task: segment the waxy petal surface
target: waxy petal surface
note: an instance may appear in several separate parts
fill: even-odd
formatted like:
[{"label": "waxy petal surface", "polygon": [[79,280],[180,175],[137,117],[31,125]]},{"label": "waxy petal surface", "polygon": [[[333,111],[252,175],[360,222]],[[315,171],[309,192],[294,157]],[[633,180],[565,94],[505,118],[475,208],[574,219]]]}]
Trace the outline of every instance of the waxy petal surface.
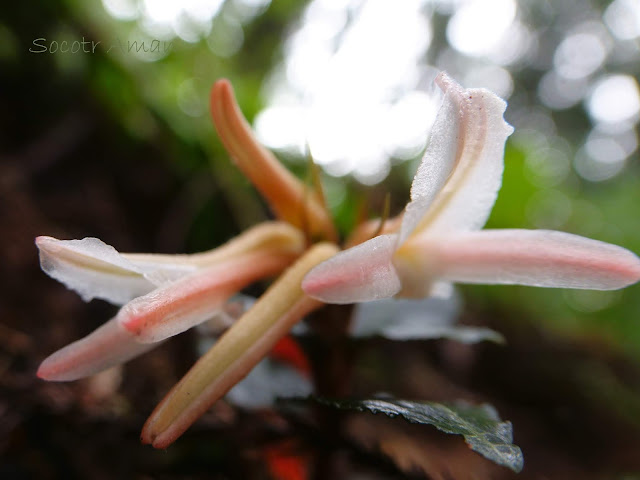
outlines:
[{"label": "waxy petal surface", "polygon": [[606,290],[623,288],[640,280],[640,260],[635,254],[621,247],[575,235],[558,231],[505,229],[501,230],[487,230],[434,238],[415,238],[403,247],[403,251],[412,251],[427,260],[420,266],[425,278],[436,277],[456,282],[494,284],[518,284],[542,287]]},{"label": "waxy petal surface", "polygon": [[[401,235],[401,242],[405,240],[414,229],[418,232],[428,229],[432,231],[459,231],[480,229],[486,222],[497,197],[502,182],[504,146],[508,136],[513,132],[513,128],[504,121],[503,114],[506,108],[506,102],[488,90],[482,89],[464,89],[442,72],[435,80],[445,93],[445,100],[436,120],[436,126],[424,159],[441,163],[441,167],[433,166],[423,162],[412,187],[412,197],[417,197],[407,207]],[[432,201],[433,189],[427,185],[432,180],[440,191]],[[441,189],[442,177],[448,170],[451,174]],[[453,114],[457,118],[447,118]]]},{"label": "waxy petal surface", "polygon": [[148,419],[143,429],[142,438],[143,443],[152,443],[155,448],[165,448],[177,438],[216,401],[249,372],[271,349],[284,334],[303,316],[322,304],[305,295],[300,286],[303,277],[313,266],[335,254],[338,247],[324,242],[313,247],[283,274],[265,293],[243,317],[238,320],[167,395]]},{"label": "waxy petal surface", "polygon": [[302,282],[302,288],[310,296],[326,303],[332,303],[343,304],[387,298],[396,294],[402,286],[392,263],[392,257],[396,248],[397,234],[377,236],[361,244],[339,253],[330,259],[312,269]]},{"label": "waxy petal surface", "polygon": [[86,302],[96,297],[118,305],[123,305],[132,299],[151,292],[155,287],[168,284],[199,269],[243,255],[249,252],[273,248],[281,252],[302,253],[305,243],[304,236],[295,228],[283,222],[265,222],[252,228],[221,246],[211,251],[187,255],[139,254],[119,253],[116,249],[96,238],[87,238],[80,240],[59,240],[52,237],[40,236],[35,241],[39,249],[41,268],[49,275],[80,294]]},{"label": "waxy petal surface", "polygon": [[[77,293],[86,301],[96,298],[100,298],[115,304],[123,304],[135,297],[146,294],[155,288],[155,284],[146,278],[144,273],[151,273],[155,268],[151,265],[139,265],[127,259],[111,246],[96,238],[85,238],[81,240],[59,240],[51,237],[41,236],[36,239],[36,244],[39,249],[41,269],[49,275]],[[163,270],[172,270],[180,276],[193,271],[196,267],[165,264]]]},{"label": "waxy petal surface", "polygon": [[87,336],[59,350],[48,357],[41,364],[37,373],[38,377],[50,381],[71,381],[93,375],[103,370],[130,360],[157,346],[152,344],[144,344],[137,342],[133,336],[120,325],[115,317]]},{"label": "waxy petal surface", "polygon": [[430,206],[449,178],[458,161],[462,118],[460,111],[459,98],[461,94],[460,88],[447,88],[444,92],[444,97],[431,131],[427,147],[412,183],[410,195],[411,200],[406,206],[400,234],[400,243],[404,242],[421,221]]}]

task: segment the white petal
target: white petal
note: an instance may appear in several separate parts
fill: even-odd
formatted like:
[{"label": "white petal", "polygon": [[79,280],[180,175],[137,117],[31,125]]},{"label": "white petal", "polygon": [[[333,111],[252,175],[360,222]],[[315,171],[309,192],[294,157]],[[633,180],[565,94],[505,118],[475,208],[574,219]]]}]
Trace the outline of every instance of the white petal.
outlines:
[{"label": "white petal", "polygon": [[122,304],[137,296],[147,293],[153,289],[154,285],[143,277],[141,269],[121,256],[113,247],[96,238],[85,238],[81,240],[58,240],[54,238],[41,236],[36,239],[40,254],[40,262],[42,270],[71,289],[76,291],[86,301],[96,298],[100,298],[116,304]]},{"label": "white petal", "polygon": [[341,252],[328,260],[314,267],[305,277],[302,283],[303,290],[310,296],[326,303],[332,303],[345,304],[391,297],[401,289],[400,281],[391,260],[397,244],[397,235],[381,235],[361,244]]},{"label": "white petal", "polygon": [[470,283],[503,284],[519,284],[543,287],[558,287],[605,290],[622,288],[640,280],[640,259],[630,251],[614,245],[562,232],[539,230],[487,230],[479,232],[470,232],[434,239],[416,240],[416,248],[419,242],[426,253],[435,260],[431,263],[432,273],[452,281]]},{"label": "white petal", "polygon": [[116,365],[127,361],[157,346],[157,344],[142,344],[136,341],[132,335],[122,328],[114,318],[97,329],[87,336],[69,345],[54,353],[42,362],[38,371],[38,376],[46,380],[55,381],[70,381],[89,376]]},{"label": "white petal", "polygon": [[446,182],[456,164],[461,117],[459,113],[458,97],[459,93],[456,89],[450,88],[446,92],[432,128],[428,144],[411,186],[411,200],[406,207],[403,218],[399,243],[402,243],[421,221],[434,199]]},{"label": "white petal", "polygon": [[[464,89],[444,74],[440,74],[435,81],[446,92],[445,103],[449,101],[458,108],[447,107],[441,114],[456,114],[458,119],[442,120],[442,125],[449,125],[454,131],[449,131],[445,128],[434,133],[430,142],[436,142],[436,151],[441,150],[443,170],[430,169],[438,172],[435,180],[440,182],[443,171],[450,170],[451,157],[455,158],[453,172],[418,223],[415,218],[428,207],[424,201],[415,207],[408,205],[407,227],[403,226],[403,241],[417,222],[416,232],[428,228],[432,231],[478,230],[485,224],[495,201],[502,181],[504,146],[506,139],[514,129],[503,120],[503,113],[506,108],[506,102],[485,89]],[[416,181],[423,182],[421,171]]]},{"label": "white petal", "polygon": [[[98,239],[90,237],[79,240],[60,240],[50,237],[41,236],[36,239],[36,244],[39,248],[41,268],[49,275],[80,294],[84,301],[88,301],[94,298],[100,298],[121,305],[134,298],[149,292],[162,280],[172,280],[195,270],[196,266],[188,265],[155,264],[150,262],[136,262],[128,260],[114,248]],[[151,280],[145,277],[150,276]]]}]

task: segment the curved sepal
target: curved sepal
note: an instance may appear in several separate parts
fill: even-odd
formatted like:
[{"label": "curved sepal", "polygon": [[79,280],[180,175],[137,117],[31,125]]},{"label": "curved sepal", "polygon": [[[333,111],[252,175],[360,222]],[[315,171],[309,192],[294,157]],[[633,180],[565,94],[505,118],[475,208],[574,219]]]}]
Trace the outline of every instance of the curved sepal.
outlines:
[{"label": "curved sepal", "polygon": [[[454,282],[494,284],[518,284],[542,287],[606,290],[623,288],[640,280],[640,259],[627,249],[614,245],[563,232],[542,230],[501,229],[462,233],[450,236],[415,238],[403,246],[398,255],[408,255],[425,259],[422,265],[416,265],[417,269],[422,271],[425,278],[437,277]],[[406,269],[398,268],[401,276]]]}]

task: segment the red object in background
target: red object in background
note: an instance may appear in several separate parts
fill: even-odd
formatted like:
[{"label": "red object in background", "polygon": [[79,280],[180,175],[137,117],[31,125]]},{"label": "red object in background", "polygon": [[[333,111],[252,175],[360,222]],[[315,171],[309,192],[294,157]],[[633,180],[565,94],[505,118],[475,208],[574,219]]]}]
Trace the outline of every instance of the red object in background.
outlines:
[{"label": "red object in background", "polygon": [[305,354],[297,342],[292,336],[288,335],[281,338],[273,348],[270,353],[270,357],[274,359],[290,365],[292,366],[306,377],[310,377],[311,373],[311,367]]},{"label": "red object in background", "polygon": [[263,451],[264,458],[268,468],[269,473],[273,479],[280,480],[305,480],[309,478],[309,459],[307,455],[298,452],[299,449],[290,441],[284,441],[282,442],[265,448]]}]

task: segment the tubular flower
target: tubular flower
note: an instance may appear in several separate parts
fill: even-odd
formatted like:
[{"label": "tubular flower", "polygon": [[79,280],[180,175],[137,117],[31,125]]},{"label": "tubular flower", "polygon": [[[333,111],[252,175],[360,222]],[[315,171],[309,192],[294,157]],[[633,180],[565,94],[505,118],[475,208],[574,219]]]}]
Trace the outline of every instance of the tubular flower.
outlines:
[{"label": "tubular flower", "polygon": [[264,197],[278,220],[258,225],[210,252],[189,255],[121,254],[98,239],[60,240],[49,237],[36,238],[42,269],[87,300],[97,297],[122,306],[116,315],[93,333],[49,356],[41,365],[37,374],[46,380],[69,381],[93,374],[144,353],[162,341],[217,315],[232,295],[253,282],[268,277],[279,276],[261,298],[237,320],[158,405],[143,427],[142,441],[162,449],[179,437],[191,424],[249,372],[303,316],[325,303],[349,303],[393,296],[417,297],[428,296],[436,282],[520,283],[547,287],[620,288],[640,279],[640,260],[629,250],[561,232],[514,230],[478,231],[486,221],[502,181],[504,142],[513,129],[501,118],[507,104],[487,90],[464,90],[443,73],[435,80],[445,93],[425,155],[412,185],[411,199],[403,215],[381,225],[365,221],[346,241],[347,250],[339,252],[335,228],[319,193],[310,191],[258,143],[237,106],[230,83],[222,79],[212,88],[211,107],[214,124],[231,157]]},{"label": "tubular flower", "polygon": [[378,236],[346,250],[314,268],[303,280],[303,289],[308,295],[328,303],[351,303],[390,297],[426,297],[437,282],[454,282],[525,285],[609,290],[621,288],[640,280],[640,258],[624,248],[562,232],[541,230],[480,230],[486,223],[502,182],[504,143],[514,129],[503,120],[506,102],[485,89],[464,89],[442,72],[435,81],[445,94],[433,128],[430,142],[412,184],[410,201],[405,208],[401,222],[395,221],[395,231]]}]

